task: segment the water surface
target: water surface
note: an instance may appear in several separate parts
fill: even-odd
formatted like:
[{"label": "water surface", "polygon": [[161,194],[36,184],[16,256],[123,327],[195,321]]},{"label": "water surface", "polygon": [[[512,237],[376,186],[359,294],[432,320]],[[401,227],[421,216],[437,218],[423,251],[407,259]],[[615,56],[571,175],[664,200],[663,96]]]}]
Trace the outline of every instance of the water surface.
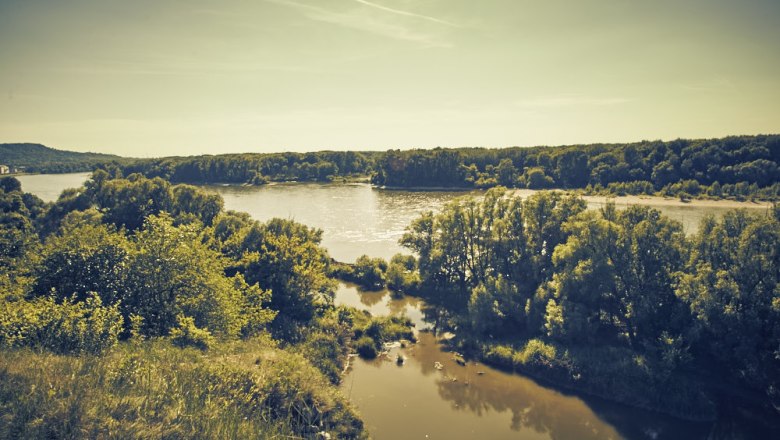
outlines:
[{"label": "water surface", "polygon": [[[541,439],[705,438],[710,425],[680,421],[668,416],[632,408],[598,399],[568,394],[537,382],[527,377],[498,370],[471,360],[464,366],[459,365],[444,340],[434,336],[430,319],[437,314],[420,299],[407,297],[396,299],[386,290],[364,293],[352,285],[342,284],[337,291],[336,302],[369,311],[376,315],[407,314],[418,327],[426,330],[417,333],[419,340],[416,344],[393,344],[376,360],[353,359],[351,367],[341,386],[342,391],[357,406],[373,439]],[[395,360],[400,355],[406,359],[401,367]]]},{"label": "water surface", "polygon": [[22,190],[36,195],[46,202],[56,201],[63,190],[71,188],[79,188],[91,175],[91,173],[70,173],[66,174],[36,174],[14,176],[19,180],[22,185]]}]

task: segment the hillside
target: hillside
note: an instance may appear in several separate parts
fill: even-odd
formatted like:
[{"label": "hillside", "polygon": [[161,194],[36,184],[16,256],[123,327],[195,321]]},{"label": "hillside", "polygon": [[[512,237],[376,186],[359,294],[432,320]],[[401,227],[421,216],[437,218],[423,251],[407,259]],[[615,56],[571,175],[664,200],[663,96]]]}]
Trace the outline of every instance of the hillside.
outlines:
[{"label": "hillside", "polygon": [[5,143],[0,145],[0,164],[8,165],[12,167],[22,167],[31,172],[71,172],[91,170],[95,164],[109,162],[123,159],[118,156],[106,154],[92,153],[83,153],[53,149],[40,144],[28,143]]}]

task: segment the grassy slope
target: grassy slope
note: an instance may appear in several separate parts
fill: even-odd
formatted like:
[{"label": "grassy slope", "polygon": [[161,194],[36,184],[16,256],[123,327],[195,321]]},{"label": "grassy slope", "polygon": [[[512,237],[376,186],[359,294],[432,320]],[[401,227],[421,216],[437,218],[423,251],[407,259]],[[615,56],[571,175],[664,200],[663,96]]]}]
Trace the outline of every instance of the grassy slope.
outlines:
[{"label": "grassy slope", "polygon": [[3,350],[0,356],[0,439],[23,438],[266,438],[276,436],[312,437],[326,431],[336,438],[365,438],[361,420],[346,401],[321,373],[301,356],[277,348],[269,339],[261,338],[242,342],[225,343],[207,352],[190,349],[180,349],[163,340],[121,344],[104,356],[66,356],[31,350]]}]

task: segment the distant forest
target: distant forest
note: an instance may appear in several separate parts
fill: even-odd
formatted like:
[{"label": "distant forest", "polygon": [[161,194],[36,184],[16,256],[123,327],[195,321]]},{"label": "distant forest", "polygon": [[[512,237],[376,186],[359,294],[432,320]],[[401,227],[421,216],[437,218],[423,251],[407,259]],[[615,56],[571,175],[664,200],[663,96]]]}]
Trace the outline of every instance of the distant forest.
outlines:
[{"label": "distant forest", "polygon": [[[497,186],[537,189],[559,188],[584,190],[589,193],[624,194],[658,194],[683,198],[713,197],[777,199],[780,194],[780,135],[758,135],[694,140],[652,141],[624,144],[600,144],[547,147],[478,148],[391,150],[385,152],[327,151],[304,153],[257,153],[172,157],[134,160],[108,156],[83,157],[80,163],[74,159],[60,163],[50,158],[36,159],[39,149],[16,148],[17,157],[27,156],[29,171],[50,172],[80,171],[101,167],[116,175],[142,174],[148,178],[159,177],[178,183],[213,183],[258,184],[285,181],[313,181],[326,182],[343,179],[368,178],[376,185],[399,188],[488,188]],[[0,163],[13,161],[6,159],[10,144],[0,145]]]},{"label": "distant forest", "polygon": [[9,166],[16,169],[21,168],[26,172],[41,173],[64,173],[86,171],[91,171],[98,165],[113,161],[125,161],[130,160],[113,155],[96,153],[83,153],[53,149],[40,144],[28,143],[6,143],[0,145],[0,164]]},{"label": "distant forest", "polygon": [[654,194],[687,197],[699,196],[774,199],[780,195],[780,135],[759,135],[700,140],[650,141],[626,144],[603,144],[524,148],[518,147],[496,149],[482,148],[391,150],[384,152],[338,152],[328,151],[312,153],[248,154],[153,159],[130,163],[121,168],[124,174],[137,172],[149,177],[161,177],[176,182],[264,183],[270,181],[327,181],[358,176],[371,176],[372,184],[402,188],[488,188],[496,186],[537,189],[553,188],[582,189],[595,193],[628,194]]}]

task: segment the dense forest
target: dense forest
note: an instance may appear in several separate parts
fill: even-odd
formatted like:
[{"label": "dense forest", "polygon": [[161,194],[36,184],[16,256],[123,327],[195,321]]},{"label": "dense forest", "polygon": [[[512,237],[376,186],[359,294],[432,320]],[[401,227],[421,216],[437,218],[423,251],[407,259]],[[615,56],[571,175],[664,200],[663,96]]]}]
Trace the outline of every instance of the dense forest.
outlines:
[{"label": "dense forest", "polygon": [[611,204],[599,211],[587,210],[581,198],[543,191],[523,200],[498,187],[487,192],[483,199],[468,197],[451,202],[438,214],[427,212],[412,223],[401,241],[418,255],[418,278],[399,288],[421,295],[448,311],[453,328],[457,329],[459,349],[495,365],[528,373],[581,391],[691,419],[709,419],[715,417],[715,396],[727,383],[771,407],[780,408],[780,208],[758,215],[735,209],[721,219],[705,218],[695,236],[686,237],[680,224],[647,207],[633,206],[621,211]]},{"label": "dense forest", "polygon": [[230,154],[213,156],[175,157],[135,161],[118,168],[123,174],[140,173],[148,177],[160,177],[173,182],[186,183],[242,183],[262,184],[272,181],[314,181],[327,182],[339,178],[357,177],[366,176],[370,171],[375,160],[381,153],[377,152],[356,152],[321,151],[308,153]]},{"label": "dense forest", "polygon": [[418,150],[390,150],[386,152],[331,152],[227,155],[143,160],[122,167],[123,174],[141,173],[148,177],[161,177],[175,182],[196,183],[213,182],[261,184],[270,181],[330,181],[341,177],[370,176],[375,185],[404,188],[488,188],[500,185],[505,187],[539,189],[551,188],[582,189],[592,193],[627,194],[658,194],[685,198],[706,197],[756,198],[775,199],[780,196],[780,135],[759,135],[696,140],[653,141],[625,144],[602,144],[553,147],[469,148]]},{"label": "dense forest", "polygon": [[555,188],[576,189],[597,194],[657,194],[685,199],[698,197],[777,200],[780,196],[780,135],[758,135],[695,140],[651,141],[623,144],[599,144],[550,147],[474,148],[395,150],[380,152],[328,151],[302,153],[232,154],[146,159],[126,159],[113,156],[63,152],[32,144],[0,144],[0,163],[26,166],[32,172],[61,172],[91,170],[100,166],[116,176],[139,173],[149,178],[160,177],[175,183],[214,183],[257,184],[286,181],[328,181],[362,178],[381,186],[404,188],[489,188],[497,186],[537,189]]},{"label": "dense forest", "polygon": [[41,173],[62,173],[92,171],[97,165],[117,161],[126,161],[130,160],[113,155],[96,153],[83,153],[59,150],[47,147],[43,145],[30,143],[0,144],[0,164],[9,166],[15,169],[21,169],[26,172]]},{"label": "dense forest", "polygon": [[288,220],[253,221],[247,214],[225,211],[221,197],[188,185],[173,185],[159,178],[149,179],[137,174],[113,180],[105,171],[97,171],[83,187],[65,191],[56,202],[48,204],[23,191],[14,177],[0,179],[0,406],[0,438],[248,438],[333,436],[339,438],[360,438],[366,435],[358,415],[335,388],[350,351],[374,357],[384,341],[414,337],[405,318],[372,318],[361,311],[332,305],[334,283],[328,276],[330,259],[320,244],[321,232]]},{"label": "dense forest", "polygon": [[780,135],[765,136],[745,136],[698,140],[650,141],[627,144],[603,144],[548,147],[488,149],[478,148],[390,151],[381,156],[375,168],[373,183],[394,187],[445,187],[486,188],[497,186],[538,189],[551,188],[584,189],[593,192],[606,192],[616,194],[658,194],[678,196],[742,197],[753,196],[776,198],[780,193]]}]

